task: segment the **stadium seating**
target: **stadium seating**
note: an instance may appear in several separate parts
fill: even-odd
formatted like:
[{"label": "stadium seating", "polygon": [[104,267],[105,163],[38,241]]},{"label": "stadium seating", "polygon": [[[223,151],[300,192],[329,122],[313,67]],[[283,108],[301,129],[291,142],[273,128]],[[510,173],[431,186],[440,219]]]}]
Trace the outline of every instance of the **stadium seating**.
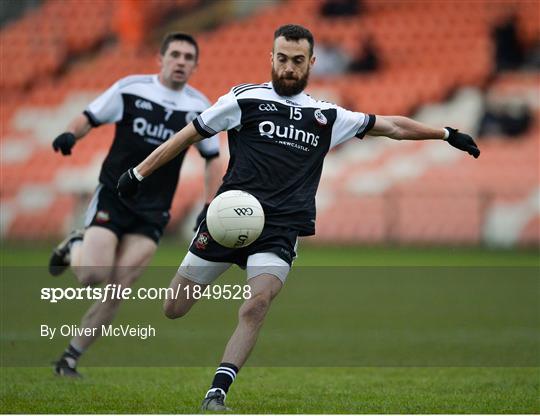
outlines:
[{"label": "stadium seating", "polygon": [[[460,86],[482,87],[492,74],[490,30],[494,23],[511,13],[516,13],[520,27],[519,37],[528,46],[540,35],[534,2],[519,2],[509,9],[506,3],[476,2],[364,1],[361,15],[328,19],[319,16],[320,1],[297,1],[278,3],[244,19],[227,24],[198,36],[201,48],[201,65],[192,82],[213,101],[237,83],[268,81],[269,64],[267,59],[274,29],[293,15],[296,22],[312,28],[316,38],[335,42],[352,55],[367,34],[371,34],[379,51],[382,64],[381,70],[367,75],[348,74],[337,77],[312,79],[311,90],[325,92],[355,110],[381,114],[411,114],[422,105],[441,101]],[[135,73],[156,72],[155,48],[135,51],[113,42],[95,49],[112,35],[112,5],[106,1],[69,1],[51,0],[1,30],[3,73],[0,83],[3,90],[2,113],[2,184],[0,200],[10,211],[2,217],[2,237],[14,238],[58,237],[74,224],[73,209],[81,204],[80,195],[88,192],[88,182],[77,192],[58,181],[59,172],[68,168],[83,175],[98,168],[98,161],[110,144],[112,127],[103,127],[95,130],[77,146],[69,161],[50,151],[50,140],[69,120],[65,108],[75,108],[74,100],[83,93],[95,94],[121,77]],[[526,199],[538,184],[538,109],[534,131],[511,143],[501,138],[487,138],[481,142],[482,157],[477,161],[430,143],[390,143],[383,139],[365,139],[363,143],[349,143],[329,156],[319,198],[318,237],[320,241],[360,242],[477,243],[483,241],[486,214],[506,196],[516,201]],[[173,226],[181,220],[201,196],[202,183],[200,161],[191,153],[181,180],[183,192],[174,199]],[[538,87],[538,75],[501,77],[494,87],[511,91],[530,91]],[[539,243],[537,214],[525,225],[518,243]],[[46,201],[28,195],[36,184],[51,194]],[[96,52],[74,63],[68,58],[92,50]],[[54,116],[43,116],[42,109],[57,109]],[[34,120],[49,119],[46,129]]]}]

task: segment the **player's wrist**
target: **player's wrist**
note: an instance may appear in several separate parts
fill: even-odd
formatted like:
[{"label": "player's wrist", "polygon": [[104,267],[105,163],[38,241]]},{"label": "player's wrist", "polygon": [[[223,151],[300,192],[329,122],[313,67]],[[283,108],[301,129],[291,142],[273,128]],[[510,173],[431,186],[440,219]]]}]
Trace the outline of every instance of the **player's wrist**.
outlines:
[{"label": "player's wrist", "polygon": [[133,176],[140,182],[141,181],[144,179],[144,176],[139,173],[136,167],[132,169]]},{"label": "player's wrist", "polygon": [[450,136],[450,132],[447,127],[443,129],[444,133],[443,140],[446,141],[447,141]]}]

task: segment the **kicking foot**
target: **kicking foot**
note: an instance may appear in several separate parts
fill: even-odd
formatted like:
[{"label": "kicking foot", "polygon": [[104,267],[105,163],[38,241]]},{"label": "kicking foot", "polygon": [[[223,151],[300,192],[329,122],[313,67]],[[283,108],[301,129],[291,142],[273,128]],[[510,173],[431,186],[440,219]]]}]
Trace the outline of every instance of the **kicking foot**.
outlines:
[{"label": "kicking foot", "polygon": [[82,375],[77,371],[76,366],[76,362],[73,358],[67,357],[63,357],[55,363],[54,361],[54,371],[56,375],[64,377],[78,378],[82,378]]},{"label": "kicking foot", "polygon": [[219,391],[215,391],[210,393],[209,393],[202,403],[201,408],[202,411],[223,412],[227,412],[231,410],[224,404],[225,399],[225,395]]}]

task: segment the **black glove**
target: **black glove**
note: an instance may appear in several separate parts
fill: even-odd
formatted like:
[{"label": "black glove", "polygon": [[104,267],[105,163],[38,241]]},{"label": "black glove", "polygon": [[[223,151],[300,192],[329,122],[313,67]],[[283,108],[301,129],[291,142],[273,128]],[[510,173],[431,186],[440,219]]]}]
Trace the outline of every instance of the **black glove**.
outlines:
[{"label": "black glove", "polygon": [[449,127],[444,127],[449,131],[449,136],[447,140],[449,144],[458,149],[466,152],[473,156],[474,158],[478,158],[480,154],[480,151],[471,136],[467,134],[461,133],[457,130]]},{"label": "black glove", "polygon": [[130,169],[123,173],[120,177],[117,184],[117,190],[120,197],[125,198],[132,197],[137,193],[139,186],[140,182],[135,176],[132,167]]},{"label": "black glove", "polygon": [[209,203],[206,203],[199,214],[196,220],[195,226],[193,231],[197,231],[197,230],[199,226],[206,217],[207,212],[209,205]]},{"label": "black glove", "polygon": [[52,144],[53,150],[57,153],[59,149],[63,155],[71,155],[71,150],[75,144],[76,139],[73,133],[69,132],[64,132],[55,138]]}]

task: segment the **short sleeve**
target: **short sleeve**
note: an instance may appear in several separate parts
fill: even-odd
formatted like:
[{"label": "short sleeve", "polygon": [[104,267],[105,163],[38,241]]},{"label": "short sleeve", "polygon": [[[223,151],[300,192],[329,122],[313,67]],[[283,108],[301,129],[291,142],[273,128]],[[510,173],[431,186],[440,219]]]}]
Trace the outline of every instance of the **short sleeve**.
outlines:
[{"label": "short sleeve", "polygon": [[336,120],[333,126],[330,149],[354,137],[362,139],[367,132],[372,128],[375,122],[375,117],[374,115],[350,111],[338,106],[337,109]]},{"label": "short sleeve", "polygon": [[93,127],[108,123],[115,123],[121,120],[123,111],[123,102],[120,90],[119,83],[117,82],[90,103],[84,112],[84,113],[88,118]]},{"label": "short sleeve", "polygon": [[203,158],[208,160],[219,156],[220,147],[219,144],[219,136],[215,135],[200,141],[195,144],[195,146]]},{"label": "short sleeve", "polygon": [[232,92],[229,93],[219,98],[217,102],[198,116],[193,122],[196,129],[203,137],[209,137],[217,134],[218,132],[223,131],[230,130],[239,126],[241,122],[241,110],[236,98]]}]

